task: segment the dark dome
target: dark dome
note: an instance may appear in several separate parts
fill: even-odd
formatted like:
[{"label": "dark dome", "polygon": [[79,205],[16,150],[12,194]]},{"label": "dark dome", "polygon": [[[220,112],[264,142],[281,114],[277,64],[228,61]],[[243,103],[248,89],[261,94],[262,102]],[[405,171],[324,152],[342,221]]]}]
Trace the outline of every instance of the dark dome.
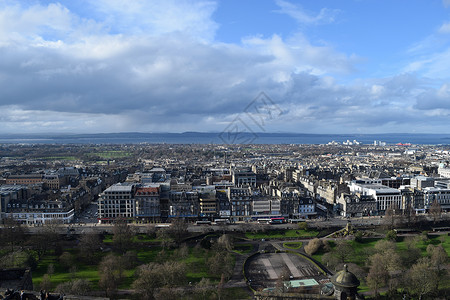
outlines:
[{"label": "dark dome", "polygon": [[348,269],[347,265],[344,265],[344,269],[338,272],[334,275],[330,279],[333,284],[338,287],[353,288],[360,286],[360,282],[354,274],[348,271]]}]

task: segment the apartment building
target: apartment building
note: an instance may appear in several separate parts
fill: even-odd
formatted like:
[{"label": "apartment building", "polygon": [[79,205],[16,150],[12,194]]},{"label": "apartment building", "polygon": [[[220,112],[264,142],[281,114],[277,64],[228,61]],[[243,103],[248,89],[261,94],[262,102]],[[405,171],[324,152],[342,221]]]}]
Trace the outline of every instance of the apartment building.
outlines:
[{"label": "apartment building", "polygon": [[136,202],[134,197],[136,192],[136,185],[128,183],[119,183],[111,186],[104,191],[100,196],[98,203],[98,218],[101,223],[106,223],[114,221],[117,218],[125,218],[127,219],[136,217]]}]

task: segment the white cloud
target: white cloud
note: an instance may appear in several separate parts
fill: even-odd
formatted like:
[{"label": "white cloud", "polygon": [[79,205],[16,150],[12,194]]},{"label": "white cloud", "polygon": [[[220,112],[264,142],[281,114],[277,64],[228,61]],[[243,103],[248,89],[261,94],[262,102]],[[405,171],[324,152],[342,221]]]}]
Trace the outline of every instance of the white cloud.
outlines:
[{"label": "white cloud", "polygon": [[302,9],[299,5],[296,5],[284,0],[276,0],[276,3],[281,9],[277,11],[277,12],[289,15],[291,17],[301,24],[309,24],[330,23],[334,23],[336,16],[339,12],[338,10],[334,10],[325,8],[322,8],[318,14],[316,15],[309,14]]},{"label": "white cloud", "polygon": [[450,22],[445,22],[444,25],[443,23],[439,29],[439,32],[445,34],[446,34],[450,33]]},{"label": "white cloud", "polygon": [[[270,37],[246,37],[241,45],[220,43],[213,39],[218,26],[211,17],[218,4],[210,1],[89,1],[88,14],[57,4],[22,6],[16,4],[0,6],[0,108],[3,113],[0,119],[3,131],[59,131],[84,132],[127,131],[220,131],[233,116],[239,115],[249,102],[263,90],[287,113],[268,123],[267,130],[325,132],[330,129],[351,132],[356,128],[375,130],[401,126],[413,121],[417,124],[428,124],[417,106],[421,99],[440,99],[436,89],[426,87],[415,75],[407,74],[374,80],[363,80],[340,85],[334,75],[353,73],[357,58],[343,54],[330,47],[313,45],[305,35],[298,34],[285,38],[275,34]],[[282,11],[295,17],[300,22],[311,24],[332,21],[326,10],[313,17],[286,1],[277,1]],[[411,65],[411,69],[431,68],[430,60],[420,60],[421,64]],[[436,107],[419,108],[430,111]],[[448,65],[442,63],[442,73]]]},{"label": "white cloud", "polygon": [[103,14],[104,22],[114,31],[127,34],[140,35],[158,35],[176,32],[181,32],[206,41],[212,41],[218,26],[211,18],[213,13],[217,7],[216,1],[170,0],[127,1],[117,0],[99,0],[90,2],[92,6],[101,13]]}]

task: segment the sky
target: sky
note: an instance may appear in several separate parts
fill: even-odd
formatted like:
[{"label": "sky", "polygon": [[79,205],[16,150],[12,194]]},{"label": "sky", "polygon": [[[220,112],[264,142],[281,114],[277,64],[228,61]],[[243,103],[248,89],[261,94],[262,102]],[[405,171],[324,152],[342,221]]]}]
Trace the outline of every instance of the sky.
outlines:
[{"label": "sky", "polygon": [[237,131],[315,133],[448,133],[450,123],[450,0],[302,0],[65,0],[55,1],[33,0],[0,0],[0,133],[90,133],[113,132],[218,132]]}]

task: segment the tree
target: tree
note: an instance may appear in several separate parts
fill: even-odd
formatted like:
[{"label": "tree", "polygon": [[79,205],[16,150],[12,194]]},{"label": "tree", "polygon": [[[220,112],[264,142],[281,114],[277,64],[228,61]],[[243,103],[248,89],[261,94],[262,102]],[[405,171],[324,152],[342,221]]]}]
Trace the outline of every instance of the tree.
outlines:
[{"label": "tree", "polygon": [[72,254],[68,252],[63,252],[59,258],[59,260],[62,266],[68,269],[69,268],[74,265],[74,259]]},{"label": "tree", "polygon": [[385,240],[396,241],[397,239],[397,234],[395,230],[389,230],[386,234],[385,238],[387,239]]},{"label": "tree", "polygon": [[113,228],[113,243],[115,247],[120,253],[124,253],[129,249],[132,244],[134,235],[134,232],[131,226],[128,225],[127,220],[122,218],[118,218],[115,222]]},{"label": "tree", "polygon": [[171,248],[174,247],[175,244],[173,238],[169,235],[169,231],[166,229],[159,229],[157,232],[157,236],[160,241],[161,241],[160,243],[163,249]]},{"label": "tree", "polygon": [[61,294],[67,294],[84,296],[88,294],[91,290],[91,286],[88,280],[84,279],[77,279],[59,284],[56,288],[55,291]]},{"label": "tree", "polygon": [[47,267],[47,274],[49,275],[50,279],[51,277],[54,273],[55,269],[54,270],[54,266],[53,264],[49,264]]},{"label": "tree", "polygon": [[378,288],[385,286],[388,282],[390,290],[392,289],[393,277],[391,276],[392,272],[397,270],[401,267],[400,261],[400,257],[396,250],[396,245],[394,242],[386,240],[379,240],[375,245],[375,249],[376,253],[369,257],[369,263],[370,269],[367,278],[367,284],[377,292]]},{"label": "tree", "polygon": [[231,251],[233,248],[233,244],[234,244],[232,236],[231,236],[227,234],[223,234],[223,235],[219,237],[217,244],[220,248],[226,250]]},{"label": "tree", "polygon": [[156,289],[162,285],[162,279],[161,281],[160,271],[157,267],[158,265],[154,263],[150,263],[145,265],[140,266],[136,271],[137,279],[133,282],[132,286],[138,295],[139,294],[142,299],[154,299],[154,293]]},{"label": "tree", "polygon": [[98,234],[88,233],[87,234],[83,234],[80,239],[79,246],[80,251],[79,253],[81,257],[82,258],[86,261],[90,263],[94,262],[95,260],[95,253],[99,250],[101,246],[101,242],[100,237]]},{"label": "tree", "polygon": [[402,265],[408,268],[410,267],[417,262],[417,261],[421,256],[421,250],[415,245],[417,245],[416,238],[410,237],[406,237],[405,239],[406,251],[402,251],[401,254]]},{"label": "tree", "polygon": [[150,263],[139,267],[136,272],[137,278],[133,283],[133,287],[140,296],[144,299],[151,299],[158,298],[157,290],[161,288],[169,288],[169,289],[178,285],[183,285],[185,281],[186,268],[184,263],[176,262],[166,262],[163,264]]},{"label": "tree", "polygon": [[[435,247],[430,244],[427,248],[427,252],[429,253],[430,257],[430,263],[431,265],[435,270],[437,274],[436,286],[436,290],[440,289],[439,288],[440,283],[442,282],[442,278],[446,276],[447,270],[446,266],[448,261],[448,256],[445,250],[442,245],[439,245]],[[428,248],[432,246],[430,249]]]},{"label": "tree", "polygon": [[3,244],[11,246],[11,251],[14,251],[14,247],[23,243],[25,235],[25,231],[24,229],[18,221],[12,218],[8,217],[4,219],[3,220],[3,227],[1,231],[0,239]]},{"label": "tree", "polygon": [[214,255],[210,257],[207,261],[208,268],[211,275],[220,275],[224,274],[225,278],[230,278],[233,272],[233,259],[232,254],[225,252],[221,251],[217,251]]},{"label": "tree", "polygon": [[110,296],[114,294],[119,284],[123,277],[123,265],[121,261],[121,257],[116,256],[111,253],[103,258],[99,265],[99,272],[100,276],[99,285],[105,292],[106,296]]},{"label": "tree", "polygon": [[385,210],[384,223],[388,230],[392,230],[393,229],[396,222],[395,207],[394,205],[391,205]]},{"label": "tree", "polygon": [[195,294],[197,294],[201,300],[205,300],[209,299],[211,295],[215,292],[216,289],[215,288],[210,280],[206,278],[203,278],[196,284],[195,289]]},{"label": "tree", "polygon": [[343,263],[348,262],[349,258],[353,256],[354,252],[353,248],[349,242],[345,240],[339,240],[334,250],[335,254],[335,255],[338,259],[339,262]]},{"label": "tree", "polygon": [[40,284],[40,289],[45,290],[51,290],[52,286],[51,280],[49,275],[45,273]]},{"label": "tree", "polygon": [[434,291],[436,287],[436,281],[438,278],[437,272],[432,268],[431,262],[429,258],[422,258],[415,264],[412,267],[407,274],[408,283],[407,288],[412,295],[417,295],[419,300],[424,296]]},{"label": "tree", "polygon": [[433,218],[433,222],[436,223],[438,219],[440,219],[442,214],[442,210],[441,206],[438,201],[439,200],[435,199],[429,209],[429,213],[431,214]]},{"label": "tree", "polygon": [[169,235],[174,238],[175,242],[179,245],[183,239],[185,239],[188,235],[188,225],[183,218],[177,218],[171,222],[171,226],[169,228]]},{"label": "tree", "polygon": [[308,230],[308,226],[307,222],[302,222],[298,223],[298,229],[301,230],[306,231]]},{"label": "tree", "polygon": [[47,250],[58,248],[56,245],[60,240],[59,237],[59,223],[55,221],[56,222],[48,222],[39,227],[36,233],[32,235],[29,241],[32,247],[37,253],[39,259],[49,251]]},{"label": "tree", "polygon": [[374,290],[376,296],[377,294],[378,296],[378,290],[386,285],[389,277],[389,273],[384,264],[378,262],[383,259],[382,255],[378,253],[371,257],[371,265],[366,280],[369,287]]},{"label": "tree", "polygon": [[322,257],[322,263],[323,263],[330,269],[337,270],[337,268],[336,268],[339,263],[339,259],[335,256],[335,252],[333,251],[325,253]]},{"label": "tree", "polygon": [[317,238],[313,238],[315,239],[310,240],[306,246],[304,247],[305,251],[308,255],[312,255],[318,251],[323,244],[321,240]]}]

